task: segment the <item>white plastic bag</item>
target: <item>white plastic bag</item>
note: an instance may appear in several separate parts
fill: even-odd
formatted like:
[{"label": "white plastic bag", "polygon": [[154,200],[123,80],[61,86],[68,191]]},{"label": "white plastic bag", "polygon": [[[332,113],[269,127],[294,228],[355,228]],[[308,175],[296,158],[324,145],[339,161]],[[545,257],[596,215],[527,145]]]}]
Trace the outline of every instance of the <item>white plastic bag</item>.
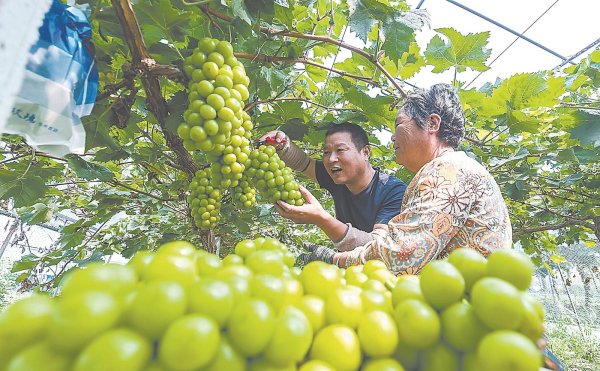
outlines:
[{"label": "white plastic bag", "polygon": [[90,113],[97,94],[98,75],[93,59],[85,46],[91,35],[91,27],[84,14],[80,10],[55,0],[46,15],[43,24],[39,31],[40,37],[30,50],[29,57],[21,89],[15,98],[14,104],[8,119],[5,123],[0,122],[0,132],[23,135],[27,143],[45,152],[58,156],[63,156],[68,153],[83,153],[85,145],[85,132],[80,118]]},{"label": "white plastic bag", "polygon": [[5,123],[12,109],[16,93],[20,90],[27,61],[30,47],[35,43],[39,35],[38,29],[42,25],[45,14],[50,7],[52,0],[34,0],[0,1],[0,46],[0,86],[3,86],[0,90],[0,125]]}]

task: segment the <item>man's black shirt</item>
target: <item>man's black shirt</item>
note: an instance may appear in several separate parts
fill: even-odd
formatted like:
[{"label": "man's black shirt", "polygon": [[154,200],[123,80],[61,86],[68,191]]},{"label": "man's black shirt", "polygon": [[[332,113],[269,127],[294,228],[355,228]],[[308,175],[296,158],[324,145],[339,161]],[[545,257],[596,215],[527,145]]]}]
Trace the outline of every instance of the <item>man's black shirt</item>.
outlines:
[{"label": "man's black shirt", "polygon": [[320,187],[328,190],[334,199],[336,216],[337,219],[345,223],[351,223],[353,227],[366,232],[372,232],[374,224],[387,224],[392,217],[400,214],[402,202],[406,186],[403,182],[396,178],[380,172],[376,167],[373,178],[367,187],[362,191],[355,195],[343,184],[336,184],[327,172],[322,161],[316,161],[316,177]]}]

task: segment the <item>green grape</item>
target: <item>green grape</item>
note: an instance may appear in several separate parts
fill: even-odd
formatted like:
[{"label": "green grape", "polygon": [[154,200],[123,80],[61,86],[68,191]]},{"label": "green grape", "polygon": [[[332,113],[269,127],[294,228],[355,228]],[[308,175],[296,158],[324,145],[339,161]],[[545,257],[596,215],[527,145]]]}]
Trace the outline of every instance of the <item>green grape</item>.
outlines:
[{"label": "green grape", "polygon": [[[249,168],[254,169],[253,173],[256,180],[256,185],[259,192],[267,196],[268,201],[272,203],[281,200],[292,205],[301,206],[304,201],[299,191],[299,186],[291,174],[291,169],[285,166],[284,162],[280,160],[273,146],[261,145],[258,149],[254,149],[248,156]],[[277,175],[280,179],[277,180],[275,173],[282,175]],[[288,174],[288,179],[283,176]],[[286,196],[284,197],[284,191]]]},{"label": "green grape", "polygon": [[[184,241],[176,240],[138,252],[127,265],[96,263],[72,271],[62,282],[56,297],[36,294],[8,306],[0,315],[0,371],[59,370],[303,370],[491,370],[538,371],[542,365],[542,353],[535,343],[543,331],[543,308],[535,298],[513,286],[514,278],[482,277],[475,282],[470,294],[456,299],[462,290],[452,290],[441,281],[455,281],[447,266],[474,257],[453,255],[449,263],[428,265],[417,275],[405,276],[389,286],[378,281],[392,276],[382,261],[370,260],[365,264],[343,269],[321,261],[312,261],[302,268],[294,267],[296,255],[275,238],[260,237],[240,241],[221,250],[234,252],[223,259]],[[217,224],[224,184],[229,184],[233,203],[245,208],[255,195],[254,186],[270,187],[262,196],[294,200],[297,189],[279,191],[294,180],[288,168],[258,169],[253,162],[282,165],[274,151],[263,148],[251,150],[246,142],[237,139],[224,146],[222,154],[206,154],[206,160],[214,165],[198,170],[190,183],[188,201],[196,222],[205,230]],[[509,270],[524,266],[517,255],[511,253],[510,259],[502,259],[502,269]],[[238,174],[234,168],[246,153],[248,169]],[[471,271],[457,268],[462,276]],[[522,282],[529,282],[527,275],[522,273]],[[433,290],[440,285],[447,290]]]},{"label": "green grape", "polygon": [[[194,181],[190,184],[188,200],[195,224],[202,229],[214,228],[220,219],[220,206],[223,196],[230,194],[235,206],[239,208],[251,208],[256,202],[256,190],[254,183],[262,187],[262,192],[271,203],[281,199],[293,205],[300,205],[304,202],[298,192],[289,192],[298,189],[298,185],[290,174],[289,180],[283,177],[285,166],[271,147],[257,162],[251,156],[251,142],[253,125],[249,114],[244,111],[245,100],[249,99],[248,84],[249,80],[244,67],[234,56],[232,45],[228,42],[205,37],[198,41],[198,46],[184,61],[184,71],[190,76],[188,106],[183,115],[184,121],[177,129],[178,136],[182,139],[184,148],[190,151],[198,150],[211,157],[208,168],[199,171],[194,179],[207,179],[207,185]],[[268,172],[257,172],[256,167]],[[251,169],[251,164],[255,162],[255,168]],[[247,171],[249,175],[242,181]]]},{"label": "green grape", "polygon": [[239,183],[238,187],[234,188],[232,193],[234,204],[240,209],[252,207],[256,202],[256,189],[251,186],[245,175]]},{"label": "green grape", "polygon": [[[220,211],[222,195],[221,191],[210,184],[212,179],[216,179],[220,181],[220,177],[209,168],[197,171],[190,185],[190,194],[188,198],[188,202],[191,208],[192,216],[197,227],[201,229],[210,229],[215,227],[220,218]],[[217,187],[221,184],[217,183]]]}]

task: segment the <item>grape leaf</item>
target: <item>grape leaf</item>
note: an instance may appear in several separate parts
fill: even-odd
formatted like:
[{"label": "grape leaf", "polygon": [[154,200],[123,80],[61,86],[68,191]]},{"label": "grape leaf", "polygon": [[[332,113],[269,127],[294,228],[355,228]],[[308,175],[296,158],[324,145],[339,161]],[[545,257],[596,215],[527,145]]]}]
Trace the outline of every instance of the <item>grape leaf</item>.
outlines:
[{"label": "grape leaf", "polygon": [[240,19],[250,25],[253,21],[253,17],[250,16],[246,7],[244,0],[232,0],[230,5],[232,12],[234,16]]},{"label": "grape leaf", "polygon": [[402,79],[407,79],[415,75],[425,64],[425,60],[421,54],[418,44],[415,42],[411,42],[407,51],[403,53],[398,63],[398,69],[399,67],[398,76]]},{"label": "grape leaf", "polygon": [[383,28],[385,39],[382,48],[389,57],[394,60],[400,59],[403,53],[408,52],[410,44],[414,41],[414,30],[403,23],[394,19],[388,19],[384,24]]},{"label": "grape leaf", "polygon": [[379,21],[383,21],[394,14],[395,10],[389,6],[382,3],[376,0],[349,0],[348,2],[351,10],[351,14],[348,24],[351,30],[365,43],[367,42],[369,33],[374,25]]},{"label": "grape leaf", "polygon": [[114,173],[104,166],[90,162],[86,161],[81,157],[74,154],[70,154],[65,156],[71,168],[80,178],[88,180],[95,180],[108,181],[114,178]]},{"label": "grape leaf", "polygon": [[447,43],[438,35],[434,36],[427,46],[425,53],[428,63],[434,66],[432,72],[436,73],[440,73],[452,67],[456,68],[457,72],[462,72],[469,68],[475,71],[485,71],[489,69],[485,64],[492,51],[486,47],[490,33],[489,32],[471,33],[464,35],[452,28],[440,28],[435,30],[447,38]]},{"label": "grape leaf", "polygon": [[589,113],[585,111],[579,110],[573,115],[578,125],[570,130],[571,137],[579,140],[584,145],[592,144],[595,147],[600,147],[600,115]]},{"label": "grape leaf", "polygon": [[52,210],[46,204],[42,203],[37,203],[30,206],[19,208],[16,211],[22,221],[28,224],[32,225],[41,223],[46,222],[51,218],[53,214]]},{"label": "grape leaf", "polygon": [[29,206],[43,197],[47,189],[44,182],[40,177],[30,173],[20,174],[15,171],[7,170],[0,170],[0,199],[7,199],[12,198],[14,201],[15,207]]},{"label": "grape leaf", "polygon": [[250,14],[256,18],[260,18],[268,21],[272,20],[275,13],[275,4],[273,0],[245,0],[246,7]]}]

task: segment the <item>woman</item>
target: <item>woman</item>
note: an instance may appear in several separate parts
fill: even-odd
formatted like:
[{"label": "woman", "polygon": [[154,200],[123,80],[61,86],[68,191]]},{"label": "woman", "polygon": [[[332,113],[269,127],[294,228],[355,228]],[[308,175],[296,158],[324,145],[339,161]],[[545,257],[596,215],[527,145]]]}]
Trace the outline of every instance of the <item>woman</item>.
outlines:
[{"label": "woman", "polygon": [[[418,273],[430,260],[444,258],[451,251],[459,247],[470,247],[487,256],[493,249],[510,247],[512,243],[512,231],[507,209],[499,188],[493,178],[485,168],[462,152],[456,150],[465,133],[464,116],[459,99],[451,86],[446,84],[438,84],[425,91],[420,91],[408,98],[397,114],[395,132],[392,139],[397,162],[417,174],[406,189],[401,213],[390,220],[388,224],[374,230],[375,240],[349,251],[336,253],[332,250],[321,246],[311,247],[310,253],[303,256],[304,261],[321,260],[336,264],[342,267],[361,264],[370,259],[383,260],[394,274]],[[339,244],[346,244],[352,241],[340,241]]]}]

